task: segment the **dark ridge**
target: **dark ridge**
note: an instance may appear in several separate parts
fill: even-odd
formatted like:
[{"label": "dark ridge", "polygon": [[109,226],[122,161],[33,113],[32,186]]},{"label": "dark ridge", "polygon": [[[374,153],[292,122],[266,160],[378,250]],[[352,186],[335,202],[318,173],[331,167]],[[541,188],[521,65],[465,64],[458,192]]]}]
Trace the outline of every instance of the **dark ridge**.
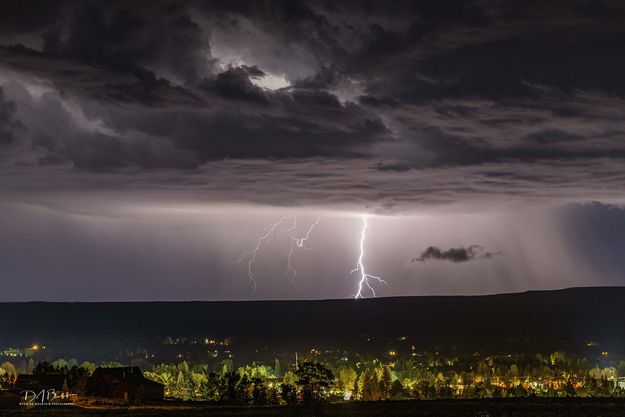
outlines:
[{"label": "dark ridge", "polygon": [[0,303],[0,315],[2,323],[2,343],[12,345],[39,343],[103,347],[126,340],[152,340],[166,336],[231,338],[238,347],[287,351],[313,347],[350,349],[365,348],[372,338],[391,341],[402,338],[423,348],[499,351],[541,351],[562,349],[570,351],[582,348],[587,341],[599,341],[604,348],[621,349],[625,334],[625,287],[592,287],[483,296],[434,296],[344,300],[298,301],[195,302],[136,302],[66,303],[44,302]]}]

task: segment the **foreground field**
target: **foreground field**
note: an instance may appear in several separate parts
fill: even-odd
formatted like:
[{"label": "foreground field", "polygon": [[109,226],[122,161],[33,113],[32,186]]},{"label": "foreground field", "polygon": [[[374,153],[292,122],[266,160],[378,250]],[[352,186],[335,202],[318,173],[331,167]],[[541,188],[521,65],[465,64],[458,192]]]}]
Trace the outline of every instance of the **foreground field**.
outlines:
[{"label": "foreground field", "polygon": [[582,417],[625,417],[625,400],[608,398],[584,399],[573,398],[555,399],[521,399],[400,401],[329,404],[317,410],[303,407],[270,406],[266,407],[239,407],[211,406],[198,404],[111,408],[47,407],[39,407],[29,410],[0,410],[0,417],[26,416],[91,417],[95,416],[110,417],[152,416],[173,417],[222,417],[243,416],[266,417],[314,416],[335,417],[401,417],[405,416],[426,417]]}]

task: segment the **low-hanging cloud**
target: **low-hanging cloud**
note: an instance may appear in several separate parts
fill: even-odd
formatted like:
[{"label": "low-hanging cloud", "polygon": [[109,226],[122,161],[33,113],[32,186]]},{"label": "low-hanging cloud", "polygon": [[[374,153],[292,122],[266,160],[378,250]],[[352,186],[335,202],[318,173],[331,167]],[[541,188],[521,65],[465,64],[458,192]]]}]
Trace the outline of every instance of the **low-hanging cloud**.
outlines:
[{"label": "low-hanging cloud", "polygon": [[410,263],[419,262],[423,262],[432,260],[443,261],[447,261],[455,263],[460,263],[485,259],[491,259],[495,256],[501,254],[501,252],[487,252],[482,246],[476,245],[472,245],[466,248],[462,246],[449,248],[445,250],[438,247],[432,246],[429,247],[422,252],[419,257],[411,259]]}]

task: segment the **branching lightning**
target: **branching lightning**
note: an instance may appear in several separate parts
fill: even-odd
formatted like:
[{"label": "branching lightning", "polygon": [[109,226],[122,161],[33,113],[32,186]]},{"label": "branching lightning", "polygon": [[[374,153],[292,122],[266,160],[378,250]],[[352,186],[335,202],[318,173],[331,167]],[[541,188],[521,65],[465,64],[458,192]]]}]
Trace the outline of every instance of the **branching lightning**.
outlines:
[{"label": "branching lightning", "polygon": [[248,277],[253,286],[253,291],[255,292],[257,288],[256,280],[254,278],[253,265],[256,259],[257,254],[261,247],[269,241],[276,231],[276,229],[286,221],[290,219],[290,217],[282,217],[280,220],[270,225],[266,233],[262,236],[256,239],[250,237],[246,235],[244,236],[251,240],[256,240],[256,244],[251,250],[244,252],[237,262],[242,263],[247,257],[248,265]]},{"label": "branching lightning", "polygon": [[296,248],[301,248],[310,250],[306,245],[314,228],[318,225],[320,219],[319,217],[312,223],[303,236],[299,237],[295,236],[297,225],[297,216],[285,216],[276,222],[269,225],[265,234],[257,238],[253,238],[247,235],[242,235],[246,238],[254,242],[253,248],[243,253],[237,262],[240,263],[247,260],[248,270],[248,277],[253,287],[253,291],[256,292],[257,284],[254,275],[254,270],[253,266],[256,260],[257,255],[260,249],[270,241],[272,237],[281,232],[286,234],[290,240],[290,247],[287,260],[287,268],[284,274],[285,277],[294,279],[297,274],[297,272],[293,265],[293,256]]},{"label": "branching lightning", "polygon": [[354,296],[355,299],[364,298],[363,291],[365,286],[369,289],[372,295],[376,297],[375,291],[370,282],[370,280],[374,280],[386,285],[389,285],[385,280],[378,276],[367,273],[363,261],[365,253],[365,244],[366,236],[370,231],[366,216],[362,216],[362,221],[363,223],[361,231],[360,244],[359,248],[360,250],[356,268],[352,269],[350,273],[360,272],[360,279],[358,282],[357,292]]},{"label": "branching lightning", "polygon": [[[262,247],[268,244],[271,239],[281,233],[286,235],[290,241],[289,251],[287,257],[287,267],[283,275],[289,279],[294,280],[297,275],[297,271],[293,263],[293,259],[296,249],[310,250],[307,244],[314,229],[319,224],[320,218],[318,217],[310,225],[304,234],[300,235],[296,235],[297,225],[297,216],[286,216],[281,218],[276,222],[269,225],[267,231],[261,236],[256,238],[245,235],[241,235],[254,243],[253,247],[249,250],[244,252],[238,260],[239,263],[246,261],[248,268],[248,277],[253,287],[254,293],[258,287],[254,275],[254,265],[258,254]],[[373,297],[377,297],[372,281],[377,281],[378,284],[389,285],[382,277],[370,274],[366,271],[364,263],[365,253],[365,244],[367,236],[370,232],[367,216],[363,216],[359,245],[359,256],[355,268],[350,273],[358,272],[360,277],[358,281],[356,294],[354,295],[354,299],[365,298],[364,292],[370,293]]]},{"label": "branching lightning", "polygon": [[[305,249],[310,250],[309,248],[305,246],[306,241],[310,238],[310,235],[313,229],[318,225],[320,219],[318,216],[315,221],[311,224],[306,233],[303,237],[297,238],[291,235],[291,242],[290,249],[288,254],[287,269],[284,274],[285,277],[295,279],[297,272],[292,263],[292,258],[296,247]],[[297,218],[295,216],[293,223],[293,231],[295,230]]]}]

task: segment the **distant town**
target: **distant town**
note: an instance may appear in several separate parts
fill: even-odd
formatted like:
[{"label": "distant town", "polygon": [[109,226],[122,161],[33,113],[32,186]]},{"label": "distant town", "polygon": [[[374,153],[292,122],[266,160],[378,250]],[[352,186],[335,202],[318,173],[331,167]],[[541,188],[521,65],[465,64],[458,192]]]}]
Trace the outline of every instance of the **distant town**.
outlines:
[{"label": "distant town", "polygon": [[[2,384],[1,401],[25,402],[60,401],[75,403],[149,403],[165,401],[200,401],[237,405],[300,404],[310,399],[331,402],[420,399],[551,397],[625,397],[625,357],[604,351],[598,341],[587,341],[584,354],[560,351],[523,353],[491,354],[476,352],[422,350],[404,337],[393,340],[376,340],[371,336],[365,336],[376,347],[387,343],[388,347],[382,355],[361,351],[311,348],[302,352],[258,352],[259,361],[239,358],[237,345],[229,338],[208,337],[193,339],[166,336],[150,348],[138,346],[118,350],[115,360],[100,363],[55,357],[54,346],[39,344],[23,347],[0,347],[0,376]],[[271,354],[275,356],[272,360],[261,359]]]}]

